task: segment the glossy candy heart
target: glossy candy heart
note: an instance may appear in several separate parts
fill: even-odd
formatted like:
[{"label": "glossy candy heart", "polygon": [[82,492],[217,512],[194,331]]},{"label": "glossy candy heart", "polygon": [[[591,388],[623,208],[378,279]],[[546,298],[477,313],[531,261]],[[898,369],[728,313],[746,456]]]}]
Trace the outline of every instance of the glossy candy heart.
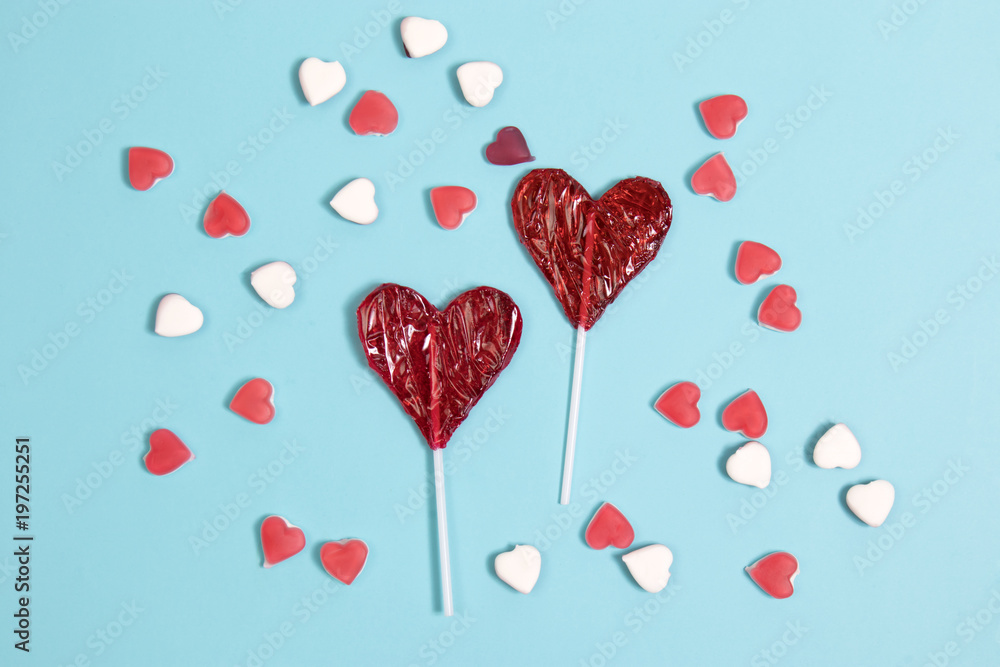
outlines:
[{"label": "glossy candy heart", "polygon": [[475,192],[467,188],[459,186],[444,186],[433,188],[430,192],[430,197],[435,217],[440,226],[448,231],[456,229],[463,223],[465,219],[477,207],[477,198]]},{"label": "glossy candy heart", "polygon": [[509,126],[500,129],[497,133],[494,142],[488,145],[485,152],[487,161],[495,165],[514,165],[534,161],[535,157],[531,155],[525,139],[521,131],[517,127]]},{"label": "glossy candy heart", "polygon": [[390,134],[395,130],[398,124],[398,114],[397,110],[389,98],[379,91],[368,90],[362,96],[351,111],[348,122],[352,130],[359,135],[370,135],[381,136]]},{"label": "glossy candy heart", "polygon": [[157,149],[142,147],[131,147],[128,153],[128,170],[130,183],[135,190],[145,191],[150,189],[159,181],[169,176],[174,168],[174,163],[171,157],[166,153]]},{"label": "glossy candy heart", "polygon": [[668,194],[658,182],[640,177],[622,180],[594,201],[585,189],[564,171],[557,169],[537,169],[525,176],[516,187],[511,203],[514,225],[520,239],[554,290],[572,325],[589,330],[629,282],[654,259],[671,224],[672,208]]},{"label": "glossy candy heart", "polygon": [[250,217],[239,202],[223,191],[208,205],[203,221],[203,225],[207,234],[214,238],[223,238],[229,236],[243,236],[250,230]]},{"label": "glossy candy heart", "polygon": [[275,413],[273,385],[263,378],[256,378],[247,382],[236,392],[229,406],[232,411],[249,421],[259,424],[268,424],[274,417]]},{"label": "glossy candy heart", "polygon": [[367,544],[359,539],[345,539],[338,541],[325,543],[321,548],[320,557],[323,567],[328,574],[345,584],[350,585],[362,571],[366,563],[369,551]]},{"label": "glossy candy heart", "polygon": [[735,195],[737,187],[735,176],[731,168],[722,153],[718,153],[710,158],[698,168],[691,178],[691,185],[694,192],[700,195],[711,196],[720,201],[726,202],[731,200]]},{"label": "glossy candy heart", "polygon": [[654,407],[664,418],[683,428],[689,428],[697,424],[700,419],[700,412],[697,405],[701,395],[699,387],[691,382],[686,381],[675,384],[668,389],[655,401]]},{"label": "glossy candy heart", "polygon": [[746,572],[757,585],[768,594],[777,599],[784,599],[790,597],[794,592],[793,582],[799,571],[799,565],[797,560],[792,554],[785,552],[775,552],[759,560],[746,568]]},{"label": "glossy candy heart", "polygon": [[742,433],[746,437],[754,439],[759,438],[766,432],[768,422],[766,411],[757,393],[752,390],[748,390],[733,400],[724,410],[722,416],[723,427],[730,431]]},{"label": "glossy candy heart", "polygon": [[358,331],[369,365],[391,389],[418,427],[432,449],[443,449],[454,432],[511,360],[521,338],[522,318],[519,309],[506,293],[490,287],[479,287],[459,295],[443,310],[439,310],[415,290],[395,284],[383,284],[367,296],[357,309]]},{"label": "glossy candy heart", "polygon": [[188,462],[195,458],[189,448],[171,431],[167,429],[158,429],[151,434],[149,440],[149,451],[143,458],[144,463],[150,473],[160,476],[172,473]]},{"label": "glossy candy heart", "polygon": [[631,545],[634,539],[634,531],[630,523],[620,511],[612,503],[605,502],[599,508],[588,525],[585,532],[585,541],[591,548],[601,550],[611,545],[621,549],[626,548]]},{"label": "glossy candy heart", "polygon": [[734,136],[740,123],[747,117],[748,109],[746,102],[737,95],[728,94],[707,99],[699,104],[699,109],[708,132],[716,139],[728,139]]},{"label": "glossy candy heart", "polygon": [[264,567],[268,568],[295,555],[304,549],[306,541],[303,531],[280,516],[273,515],[264,519],[261,525],[260,534],[262,550],[264,555]]},{"label": "glossy candy heart", "polygon": [[772,275],[778,271],[782,265],[781,259],[777,252],[763,244],[751,241],[745,241],[738,247],[734,270],[736,279],[742,284],[747,285],[754,283],[762,277]]},{"label": "glossy candy heart", "polygon": [[760,325],[773,330],[784,332],[790,332],[795,330],[800,326],[802,318],[801,311],[796,307],[797,295],[792,286],[784,285],[778,285],[768,295],[761,304],[758,313],[758,321]]}]

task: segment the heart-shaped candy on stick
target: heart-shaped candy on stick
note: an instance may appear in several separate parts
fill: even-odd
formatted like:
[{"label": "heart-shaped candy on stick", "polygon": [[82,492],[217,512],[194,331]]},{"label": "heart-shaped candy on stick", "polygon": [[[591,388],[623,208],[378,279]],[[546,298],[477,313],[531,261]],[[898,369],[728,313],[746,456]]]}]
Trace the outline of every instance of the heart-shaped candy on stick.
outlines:
[{"label": "heart-shaped candy on stick", "polygon": [[400,401],[405,411],[414,421],[433,452],[443,599],[445,615],[453,615],[444,486],[443,450],[454,432],[508,364],[520,342],[522,321],[519,309],[508,294],[490,287],[479,287],[459,295],[442,311],[413,289],[395,284],[383,284],[368,295],[357,309],[358,331],[369,365],[383,380]]},{"label": "heart-shaped candy on stick", "polygon": [[561,498],[561,504],[568,504],[570,497],[586,335],[627,284],[654,259],[671,224],[672,206],[669,196],[660,183],[647,178],[637,177],[621,180],[596,200],[575,180],[561,169],[537,169],[527,174],[516,187],[511,203],[514,225],[520,239],[552,287],[568,318],[577,330],[577,339]]}]

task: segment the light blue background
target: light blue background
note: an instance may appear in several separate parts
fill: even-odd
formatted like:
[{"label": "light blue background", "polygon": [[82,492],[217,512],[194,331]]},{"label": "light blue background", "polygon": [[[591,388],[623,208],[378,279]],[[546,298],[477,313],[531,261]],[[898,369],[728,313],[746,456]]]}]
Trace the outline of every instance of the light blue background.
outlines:
[{"label": "light blue background", "polygon": [[[3,129],[0,263],[4,277],[2,517],[12,522],[13,438],[27,434],[33,445],[32,653],[27,659],[4,641],[2,664],[157,664],[250,665],[263,649],[266,665],[375,664],[727,664],[882,665],[994,664],[1000,654],[1000,616],[981,612],[979,631],[965,625],[1000,589],[998,322],[1000,278],[975,284],[982,262],[999,252],[996,2],[905,2],[912,15],[888,33],[894,3],[709,2],[460,3],[269,3],[249,0],[224,12],[211,2],[77,2],[62,7],[15,50],[7,33],[21,31],[41,4],[20,0],[2,7]],[[589,336],[572,516],[557,503],[570,377],[572,333],[549,288],[515,238],[507,211],[510,192],[527,167],[492,167],[481,156],[497,128],[521,127],[540,167],[564,167],[596,195],[621,178],[638,174],[661,180],[675,202],[675,221],[658,260]],[[484,283],[510,292],[525,314],[524,337],[512,363],[445,452],[455,469],[447,479],[456,607],[464,623],[441,616],[432,503],[421,500],[430,469],[430,454],[390,393],[367,372],[355,332],[354,309],[364,294],[383,280],[411,285],[442,306],[459,291]],[[585,521],[605,498],[619,505],[635,526],[638,545],[662,541],[676,554],[670,585],[657,599],[635,586],[614,551],[593,552],[581,541]],[[772,424],[763,439],[785,481],[763,496],[726,478],[723,457],[742,441],[719,426],[720,407],[750,386],[761,394]],[[227,187],[254,219],[247,237],[215,241],[199,230],[203,203],[191,200],[233,161],[239,170]],[[904,532],[864,527],[843,506],[847,485],[888,478],[898,490],[889,525],[910,518]],[[862,442],[865,458],[855,471],[821,471],[803,459],[822,427],[846,421]],[[797,554],[802,570],[792,599],[772,601],[747,580],[742,567],[779,548]],[[280,513],[307,531],[307,552],[268,571],[261,569],[257,530],[267,514]],[[400,110],[400,127],[388,138],[355,137],[345,126],[350,106],[368,88],[385,91]],[[368,566],[352,587],[335,587],[317,563],[320,543],[349,536],[363,537],[372,548]],[[650,404],[667,385],[705,373],[701,424],[684,432],[657,416]],[[496,552],[546,539],[539,585],[525,598],[498,581],[491,569]],[[294,264],[300,277],[294,306],[269,315],[249,286],[248,271],[278,258]],[[310,55],[345,63],[349,84],[336,98],[314,109],[305,104],[296,81],[297,64]],[[692,168],[721,149],[741,174],[740,192],[728,205],[695,196],[686,183]],[[206,325],[195,336],[167,341],[150,332],[158,297],[176,290],[205,311]],[[758,330],[752,316],[767,289],[781,281],[797,288],[805,323],[793,335]],[[158,425],[174,429],[198,459],[167,478],[154,478],[140,466],[147,433]],[[751,114],[730,142],[709,138],[694,109],[699,99],[731,91],[747,98]],[[380,217],[370,228],[344,222],[326,206],[336,188],[359,175],[376,181]],[[123,151],[134,144],[164,148],[176,159],[176,173],[145,194],[123,180]],[[454,69],[478,58],[500,63],[505,79],[489,107],[473,111],[458,96]],[[427,190],[448,183],[475,189],[480,207],[456,233],[440,230],[430,217]],[[745,238],[771,244],[785,260],[779,275],[748,288],[732,278],[732,249]],[[450,29],[447,47],[424,60],[403,58],[397,21],[410,14],[439,18]],[[257,375],[276,386],[277,419],[262,428],[225,409],[236,386]],[[70,323],[80,330],[38,375],[24,382],[17,371]],[[393,192],[386,177],[439,128],[447,138]],[[52,166],[105,120],[114,129],[61,180]],[[213,541],[197,552],[189,542],[243,493],[250,502]],[[859,236],[845,229],[898,179],[903,193]],[[393,15],[356,54],[343,51],[374,13]],[[275,109],[293,116],[261,151],[243,143],[269,126]],[[99,313],[87,310],[118,270],[133,278]],[[0,561],[1,613],[13,613],[12,558]],[[123,604],[142,609],[110,644],[95,633],[116,631]],[[927,150],[936,161],[914,181],[912,157]],[[287,465],[274,463],[287,440],[302,448]],[[903,354],[904,338],[921,347],[894,368],[888,354]],[[281,628],[292,631],[276,652],[261,648]],[[918,335],[939,310],[946,320],[931,337]],[[257,323],[248,339],[233,345],[244,321]],[[257,471],[270,464],[282,473],[265,483]],[[505,422],[486,439],[491,411]],[[971,301],[954,291],[971,280]]]}]

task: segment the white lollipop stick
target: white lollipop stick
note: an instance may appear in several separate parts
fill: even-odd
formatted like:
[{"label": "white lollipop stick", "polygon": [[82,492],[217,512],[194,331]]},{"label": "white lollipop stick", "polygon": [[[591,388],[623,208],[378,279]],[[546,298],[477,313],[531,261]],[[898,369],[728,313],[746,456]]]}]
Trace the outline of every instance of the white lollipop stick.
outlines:
[{"label": "white lollipop stick", "polygon": [[449,546],[448,542],[443,460],[443,449],[433,449],[433,456],[439,544],[439,553],[443,606],[445,616],[453,616],[452,584],[451,580]]},{"label": "white lollipop stick", "polygon": [[568,423],[564,465],[560,503],[564,505],[569,505],[571,490],[580,402],[586,338],[586,330],[582,325],[577,328],[576,349],[573,373],[570,409]]}]

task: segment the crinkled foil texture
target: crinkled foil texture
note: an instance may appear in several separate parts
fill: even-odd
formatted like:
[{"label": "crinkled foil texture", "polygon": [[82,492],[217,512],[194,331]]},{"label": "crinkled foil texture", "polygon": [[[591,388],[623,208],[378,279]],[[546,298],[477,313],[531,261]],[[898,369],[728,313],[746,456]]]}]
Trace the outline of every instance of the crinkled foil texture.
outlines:
[{"label": "crinkled foil texture", "polygon": [[593,200],[584,188],[564,171],[556,169],[538,169],[530,172],[518,184],[511,202],[514,224],[520,239],[554,290],[572,325],[589,330],[629,282],[655,257],[671,224],[672,208],[670,198],[660,183],[651,179],[638,177],[621,180],[597,200]]},{"label": "crinkled foil texture", "polygon": [[432,449],[443,448],[470,411],[509,363],[519,343],[522,329],[522,318],[518,307],[506,293],[490,287],[480,287],[461,294],[441,312],[414,289],[394,284],[383,284],[365,298],[357,312],[359,334],[370,366],[392,390],[416,424]]}]

